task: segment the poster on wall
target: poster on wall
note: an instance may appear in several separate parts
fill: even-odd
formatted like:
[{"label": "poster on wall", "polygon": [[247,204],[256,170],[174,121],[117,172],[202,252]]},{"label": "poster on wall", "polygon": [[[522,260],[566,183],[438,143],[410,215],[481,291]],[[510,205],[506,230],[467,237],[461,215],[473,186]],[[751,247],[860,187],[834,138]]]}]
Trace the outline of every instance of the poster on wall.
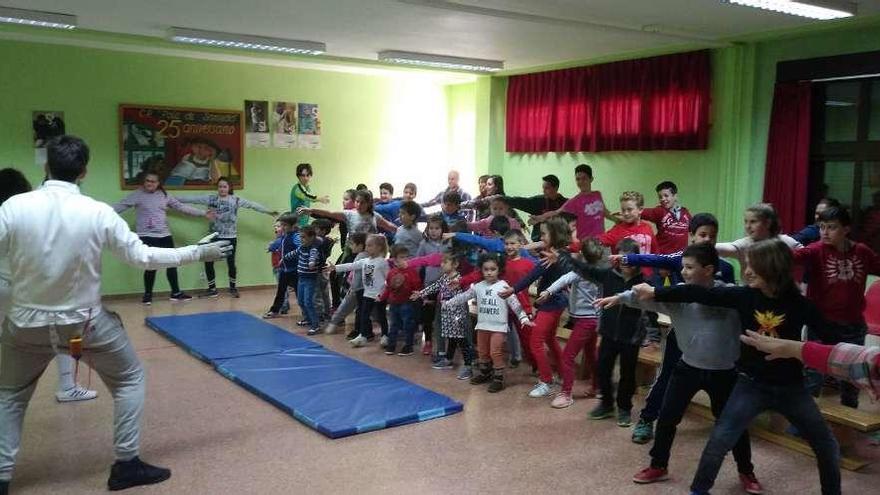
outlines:
[{"label": "poster on wall", "polygon": [[44,165],[46,161],[46,144],[51,138],[65,134],[65,130],[64,113],[60,111],[32,111],[33,146],[35,150],[34,164],[38,166]]},{"label": "poster on wall", "polygon": [[33,142],[34,148],[45,148],[46,144],[51,138],[65,134],[64,112],[58,111],[32,111]]},{"label": "poster on wall", "polygon": [[246,138],[248,147],[261,148],[269,147],[270,143],[270,136],[268,120],[269,116],[269,110],[268,101],[245,100]]},{"label": "poster on wall", "polygon": [[273,108],[273,144],[275,148],[289,149],[297,147],[297,134],[296,130],[297,124],[297,104],[293,102],[275,102]]},{"label": "poster on wall", "polygon": [[227,177],[234,188],[243,188],[243,153],[244,127],[242,111],[121,104],[119,108],[120,124],[119,140],[120,144],[121,185],[124,190],[138,188],[146,171],[155,172],[166,189],[213,189],[219,177]]},{"label": "poster on wall", "polygon": [[298,123],[297,127],[298,145],[300,148],[313,149],[321,149],[321,123],[317,104],[303,103],[298,103]]}]

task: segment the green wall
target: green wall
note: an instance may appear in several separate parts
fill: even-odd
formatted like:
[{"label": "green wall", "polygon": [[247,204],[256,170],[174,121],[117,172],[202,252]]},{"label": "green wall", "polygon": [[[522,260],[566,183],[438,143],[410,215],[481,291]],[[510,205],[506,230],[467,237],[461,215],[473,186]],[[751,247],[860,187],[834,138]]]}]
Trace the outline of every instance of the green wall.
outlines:
[{"label": "green wall", "polygon": [[[402,70],[397,77],[277,67],[261,64],[207,60],[23,41],[0,40],[0,57],[6,69],[0,78],[0,166],[17,166],[36,183],[44,176],[31,147],[30,112],[34,110],[64,110],[69,132],[85,137],[94,153],[84,192],[111,203],[127,194],[118,187],[117,105],[121,102],[240,109],[244,99],[308,101],[320,104],[324,132],[321,150],[247,149],[244,188],[239,195],[284,210],[296,163],[307,161],[316,165],[315,191],[331,195],[336,209],[341,191],[360,181],[374,186],[388,180],[400,188],[410,180],[420,185],[422,198],[433,194],[444,184],[447,169],[459,168],[465,188],[475,190],[475,177],[483,173],[502,173],[509,193],[534,195],[540,191],[540,177],[550,172],[561,176],[565,195],[575,193],[571,172],[576,163],[587,162],[595,168],[596,186],[613,208],[619,193],[632,188],[643,192],[651,203],[655,184],[666,179],[679,183],[682,202],[694,211],[714,211],[722,223],[721,239],[741,236],[741,209],[761,198],[767,130],[777,61],[880,49],[880,26],[873,24],[736,44],[712,51],[714,81],[710,148],[701,151],[517,154],[504,152],[504,130],[507,77],[480,76],[472,83],[449,85]],[[271,218],[247,211],[240,216],[240,280],[242,285],[273,283],[264,246],[271,237]],[[141,273],[109,258],[105,261],[104,293],[135,293],[141,290]],[[178,245],[196,240],[206,232],[204,222],[172,215],[171,225]],[[170,47],[168,43],[130,37],[92,33],[80,35],[89,42],[105,41],[119,45]],[[182,268],[182,284],[186,289],[203,286],[201,266]],[[45,31],[1,28],[0,33]],[[157,290],[168,289],[160,275]],[[220,270],[220,282],[225,283],[225,270]],[[225,52],[207,49],[208,54]]]},{"label": "green wall", "polygon": [[[92,148],[92,158],[83,191],[102,201],[114,202],[128,193],[119,188],[117,104],[130,103],[216,108],[241,109],[245,99],[318,102],[323,125],[322,150],[247,149],[245,156],[245,188],[236,193],[277,210],[286,210],[297,163],[307,161],[315,166],[314,190],[318,194],[331,194],[331,207],[339,210],[342,191],[361,181],[373,187],[386,180],[401,189],[410,180],[433,190],[421,192],[426,197],[445,184],[446,171],[451,165],[467,167],[472,176],[474,157],[474,84],[448,90],[439,80],[402,72],[399,77],[298,69],[16,41],[0,41],[0,55],[4,68],[0,84],[0,167],[14,166],[23,170],[35,184],[43,178],[42,166],[35,165],[30,126],[31,110],[64,110],[68,132],[83,137]],[[239,279],[242,286],[274,283],[265,246],[272,237],[272,218],[247,210],[239,216]],[[142,292],[141,273],[107,256],[104,265],[104,294]],[[206,234],[206,222],[171,214],[171,227],[178,245],[191,242]],[[186,290],[203,286],[203,267],[194,265],[181,269],[181,284]],[[156,290],[167,290],[167,281],[160,274]],[[469,117],[471,122],[467,132],[449,130],[466,124]],[[225,266],[218,270],[219,283],[225,285]],[[133,211],[123,215],[133,223]]]},{"label": "green wall", "polygon": [[575,165],[584,162],[593,166],[595,178],[594,188],[603,191],[608,207],[614,209],[619,192],[636,189],[646,195],[646,202],[655,204],[654,186],[662,180],[672,180],[679,185],[681,201],[693,211],[714,211],[721,223],[720,239],[729,239],[742,236],[741,212],[748,204],[760,200],[762,195],[765,157],[776,62],[880,49],[880,25],[845,28],[809,35],[801,34],[773,40],[736,43],[732,47],[713,50],[713,95],[710,143],[708,150],[693,151],[516,154],[504,152],[504,119],[507,78],[495,78],[490,96],[493,127],[490,131],[489,145],[493,168],[504,176],[507,192],[518,194],[537,194],[540,190],[540,176],[555,172],[562,181],[561,191],[568,196],[577,191],[571,173]]}]

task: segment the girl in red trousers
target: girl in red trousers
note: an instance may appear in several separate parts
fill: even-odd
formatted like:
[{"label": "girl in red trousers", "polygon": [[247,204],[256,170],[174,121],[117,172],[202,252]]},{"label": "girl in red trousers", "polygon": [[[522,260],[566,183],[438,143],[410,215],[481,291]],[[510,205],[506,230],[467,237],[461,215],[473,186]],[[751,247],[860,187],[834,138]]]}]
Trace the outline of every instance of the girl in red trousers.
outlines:
[{"label": "girl in red trousers", "polygon": [[[528,396],[535,398],[549,396],[552,391],[553,371],[547,354],[544,349],[545,344],[553,356],[553,362],[559,364],[562,360],[562,351],[556,338],[556,333],[561,315],[568,305],[567,297],[561,292],[548,297],[545,301],[536,304],[537,313],[534,320],[534,326],[531,330],[528,344],[539,373],[539,380]],[[570,232],[568,224],[564,218],[554,217],[541,225],[541,239],[546,249],[556,253],[565,252],[570,242]],[[506,296],[526,289],[538,279],[538,293],[542,292],[568,272],[557,263],[548,266],[538,265],[525,277],[515,284],[511,292],[501,295]]]},{"label": "girl in red trousers", "polygon": [[[562,360],[559,366],[563,381],[561,392],[552,401],[551,406],[555,408],[564,408],[573,404],[572,392],[575,375],[575,358],[583,349],[584,355],[584,362],[590,381],[585,397],[595,397],[598,386],[597,347],[598,312],[593,303],[600,297],[601,289],[597,284],[583,278],[575,272],[568,272],[539,294],[536,303],[541,304],[554,294],[569,288],[569,314],[573,325],[571,334],[562,353]],[[581,254],[585,262],[591,265],[598,263],[603,258],[603,246],[594,238],[586,238],[581,245]]]}]

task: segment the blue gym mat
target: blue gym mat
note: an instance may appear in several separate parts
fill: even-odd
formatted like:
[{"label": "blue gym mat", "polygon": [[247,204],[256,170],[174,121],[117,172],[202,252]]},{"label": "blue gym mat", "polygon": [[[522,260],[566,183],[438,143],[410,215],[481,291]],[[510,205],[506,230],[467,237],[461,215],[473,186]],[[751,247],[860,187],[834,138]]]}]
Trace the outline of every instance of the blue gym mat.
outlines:
[{"label": "blue gym mat", "polygon": [[326,348],[312,340],[295,335],[246,313],[236,312],[221,312],[146,318],[148,326],[190,352],[194,356],[212,365],[219,373],[284,411],[308,426],[331,438],[337,438],[446,416],[462,411],[462,404],[442,395]]}]

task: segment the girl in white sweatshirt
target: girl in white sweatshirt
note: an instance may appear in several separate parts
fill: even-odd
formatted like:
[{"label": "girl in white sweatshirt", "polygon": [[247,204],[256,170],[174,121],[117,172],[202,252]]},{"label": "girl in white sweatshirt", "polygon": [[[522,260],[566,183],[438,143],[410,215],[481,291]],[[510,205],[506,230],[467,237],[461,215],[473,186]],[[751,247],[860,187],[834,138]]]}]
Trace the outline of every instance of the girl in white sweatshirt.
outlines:
[{"label": "girl in white sweatshirt", "polygon": [[492,393],[498,392],[504,389],[503,376],[505,362],[503,353],[508,329],[508,307],[516,314],[522,325],[533,326],[516,297],[503,298],[497,294],[503,290],[510,289],[510,285],[499,279],[503,269],[503,261],[498,254],[488,253],[480,256],[478,266],[482,273],[484,280],[442,304],[446,306],[466,304],[468,300],[475,299],[477,308],[477,321],[475,327],[477,337],[478,363],[479,371],[471,380],[471,384],[480,384],[492,381],[487,390]]},{"label": "girl in white sweatshirt", "polygon": [[351,263],[335,265],[328,264],[328,271],[345,272],[360,270],[363,284],[363,294],[361,299],[358,303],[358,313],[360,324],[359,335],[350,341],[352,347],[361,347],[374,340],[371,317],[373,309],[377,310],[384,336],[387,331],[387,319],[385,311],[385,305],[377,300],[385,288],[385,280],[390,268],[387,258],[388,247],[386,238],[379,234],[370,234],[366,240],[365,249],[367,257]]}]

